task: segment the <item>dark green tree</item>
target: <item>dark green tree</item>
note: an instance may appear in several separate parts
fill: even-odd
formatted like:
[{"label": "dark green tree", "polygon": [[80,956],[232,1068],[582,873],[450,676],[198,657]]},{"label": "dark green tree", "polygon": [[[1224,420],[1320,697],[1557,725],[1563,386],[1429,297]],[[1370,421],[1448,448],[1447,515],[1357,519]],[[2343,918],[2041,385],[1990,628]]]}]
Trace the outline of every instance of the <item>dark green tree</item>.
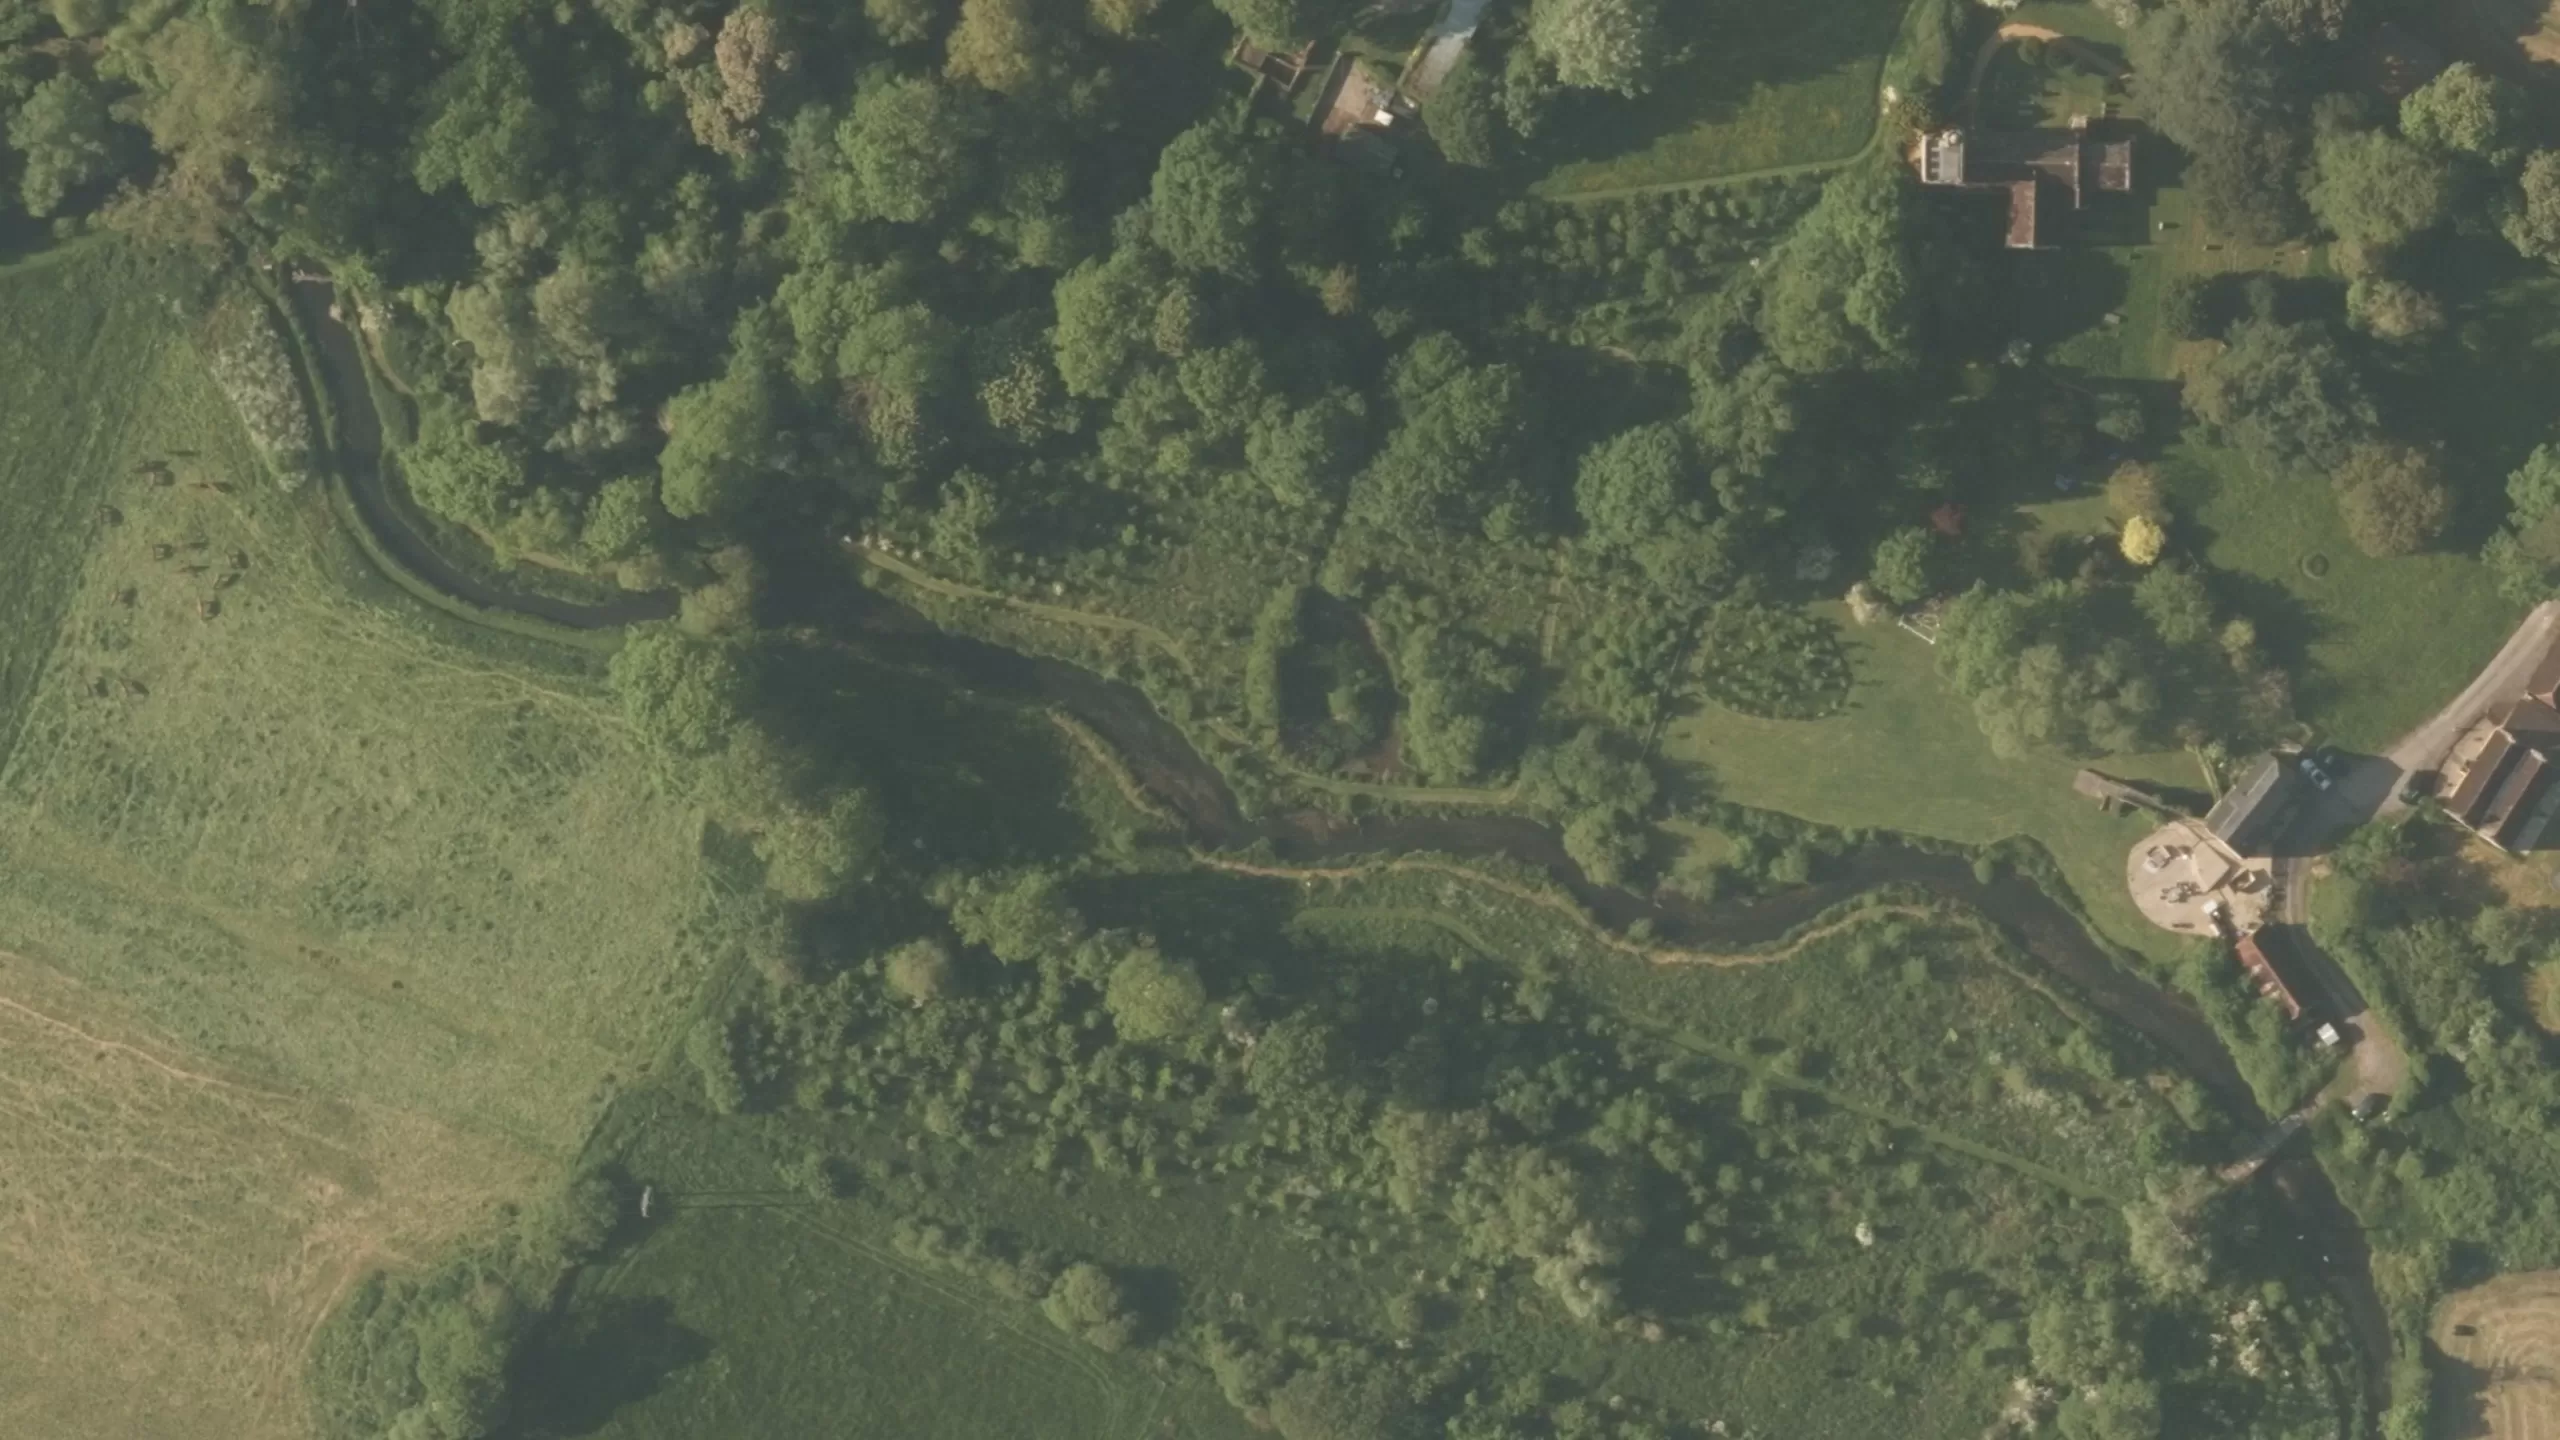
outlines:
[{"label": "dark green tree", "polygon": [[1454,164],[1476,168],[1491,167],[1501,159],[1510,136],[1502,105],[1500,76],[1471,45],[1432,96],[1424,114],[1426,126],[1445,157]]},{"label": "dark green tree", "polygon": [[1178,1040],[1198,1032],[1206,1010],[1206,992],[1196,971],[1189,964],[1169,958],[1150,946],[1129,951],[1111,970],[1105,991],[1105,1003],[1118,1033],[1127,1040],[1144,1043]]},{"label": "dark green tree", "polygon": [[109,112],[106,98],[94,82],[68,70],[37,85],[7,122],[8,143],[23,156],[19,193],[28,213],[39,218],[54,215],[72,195],[116,174],[123,168],[126,147]]},{"label": "dark green tree", "polygon": [[1910,605],[1925,599],[1938,590],[1940,546],[1935,533],[1923,527],[1906,527],[1886,536],[1876,547],[1868,578],[1870,584],[1881,596],[1897,604]]},{"label": "dark green tree", "polygon": [[1214,115],[1180,134],[1162,151],[1152,182],[1150,214],[1154,241],[1179,265],[1247,280],[1256,274],[1269,248],[1274,211],[1281,199],[1276,171],[1281,158],[1256,142],[1250,126],[1230,116]]},{"label": "dark green tree", "polygon": [[2453,496],[2441,477],[2440,464],[2432,452],[2397,444],[2364,444],[2352,448],[2332,478],[2349,534],[2365,553],[2379,557],[2412,554],[2433,543],[2450,517]]},{"label": "dark green tree", "polygon": [[2466,61],[2458,61],[2401,101],[2400,130],[2410,141],[2430,149],[2471,157],[2501,168],[2517,159],[2526,118],[2525,98],[2517,86]]},{"label": "dark green tree", "polygon": [[2560,149],[2534,152],[2523,167],[2516,191],[2507,204],[2501,223],[2501,232],[2521,255],[2548,263],[2560,263]]},{"label": "dark green tree", "polygon": [[1221,9],[1257,44],[1286,50],[1301,42],[1338,35],[1358,10],[1355,0],[1217,0]]},{"label": "dark green tree", "polygon": [[1676,424],[1657,422],[1619,433],[1585,451],[1577,470],[1576,501],[1588,539],[1606,549],[1627,551],[1698,521],[1696,502],[1690,497],[1693,461],[1687,437]]},{"label": "dark green tree", "polygon": [[2313,328],[2254,318],[2232,327],[2229,346],[2191,376],[2185,390],[2187,403],[2201,418],[2218,427],[2261,465],[2277,469],[2334,469],[2351,447],[2373,434],[2379,418],[2363,380],[2343,352],[2328,336]]},{"label": "dark green tree", "polygon": [[609,678],[627,719],[649,744],[676,755],[699,755],[718,750],[744,722],[744,705],[748,687],[746,670],[729,644],[692,637],[670,624],[659,623],[631,628],[609,664]]},{"label": "dark green tree", "polygon": [[2332,131],[2321,135],[2315,150],[2315,175],[2306,193],[2315,214],[2339,239],[2375,250],[2390,250],[2443,222],[2450,215],[2454,194],[2453,179],[2442,158],[2384,131]]},{"label": "dark green tree", "polygon": [[741,319],[726,370],[719,378],[681,390],[667,407],[668,439],[659,459],[661,502],[668,513],[679,518],[731,518],[748,503],[771,452],[779,414],[771,361],[777,338],[773,321],[765,311],[753,311]]},{"label": "dark green tree", "polygon": [[1111,1273],[1096,1265],[1079,1262],[1061,1272],[1042,1305],[1043,1313],[1060,1329],[1106,1352],[1125,1349],[1138,1335],[1142,1323],[1125,1288]]},{"label": "dark green tree", "polygon": [[1665,57],[1667,44],[1659,0],[1532,0],[1527,33],[1530,44],[1564,85],[1634,96],[1648,88]]},{"label": "dark green tree", "polygon": [[2299,38],[2287,33],[2271,10],[2251,0],[2197,0],[2150,9],[2134,28],[2128,45],[2135,102],[2146,118],[2191,156],[2186,178],[2215,227],[2249,243],[2272,243],[2300,230],[2305,218],[2292,181],[2302,171],[2308,136],[2298,98],[2309,92],[2296,81]]},{"label": "dark green tree", "polygon": [[989,132],[984,109],[967,95],[928,77],[898,75],[882,69],[866,76],[857,88],[852,108],[836,134],[843,167],[836,172],[834,198],[848,215],[905,223],[927,222],[955,208],[977,188],[987,156]]}]

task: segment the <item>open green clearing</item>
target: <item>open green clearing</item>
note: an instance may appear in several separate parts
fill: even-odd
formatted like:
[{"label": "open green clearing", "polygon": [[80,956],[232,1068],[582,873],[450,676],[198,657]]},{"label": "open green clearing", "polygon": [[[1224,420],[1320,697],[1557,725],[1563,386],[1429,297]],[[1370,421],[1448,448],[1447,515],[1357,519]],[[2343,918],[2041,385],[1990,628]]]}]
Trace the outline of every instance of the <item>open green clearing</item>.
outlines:
[{"label": "open green clearing", "polygon": [[[1660,752],[1673,763],[1694,766],[1700,782],[1724,799],[1845,828],[1875,827],[1983,844],[2015,835],[2032,836],[2054,854],[2108,939],[2165,958],[2173,940],[2141,919],[2123,888],[2127,850],[2156,823],[2146,817],[2107,814],[2071,789],[2074,762],[2042,753],[2006,761],[1992,754],[1969,708],[1937,679],[1932,647],[1899,627],[1851,628],[1844,607],[1825,605],[1816,610],[1844,627],[1856,679],[1848,707],[1837,716],[1815,721],[1765,720],[1707,703],[1673,719],[1661,733]],[[2154,756],[2111,756],[2101,764],[2109,773],[2196,788],[2202,780],[2192,759],[2173,752]]]},{"label": "open green clearing", "polygon": [[2229,451],[2189,444],[2173,452],[2163,471],[2180,508],[2194,514],[2208,562],[2263,587],[2265,601],[2256,607],[2262,635],[2297,663],[2297,709],[2325,740],[2356,750],[2378,751],[2457,695],[2511,632],[2523,609],[2499,597],[2485,569],[2471,556],[2442,553],[2384,559],[2366,557],[2348,538],[2330,487],[2318,479],[2260,477]]},{"label": "open green clearing", "polygon": [[[13,338],[0,413],[9,552],[0,819],[0,950],[16,956],[5,991],[31,1038],[7,1047],[6,1082],[36,1119],[6,1128],[0,1167],[22,1178],[0,1210],[0,1241],[28,1267],[0,1347],[7,1403],[41,1405],[47,1434],[106,1439],[154,1432],[161,1404],[240,1436],[297,1433],[299,1342],[355,1267],[436,1250],[578,1147],[601,1084],[646,1065],[707,963],[682,937],[710,896],[688,807],[662,799],[592,670],[448,624],[367,575],[316,490],[286,494],[268,477],[162,291],[173,279],[102,243],[0,276],[0,311]],[[135,1053],[42,1045],[85,1033],[133,1038]],[[145,459],[171,462],[167,487],[134,472]],[[136,1167],[172,1177],[167,1186],[135,1184]]]},{"label": "open green clearing", "polygon": [[[1153,1432],[1163,1387],[1132,1364],[1107,1362],[1050,1329],[1032,1306],[982,1294],[904,1265],[823,1208],[779,1190],[766,1200],[667,1200],[678,1216],[576,1301],[592,1318],[573,1355],[545,1374],[540,1408],[602,1440],[687,1440],[706,1435],[833,1435],[902,1440],[966,1440],[995,1435],[1041,1435],[1066,1440],[1135,1440]],[[649,1360],[673,1363],[641,1393],[616,1385]]]},{"label": "open green clearing", "polygon": [[1593,100],[1558,118],[1559,148],[1576,158],[1558,166],[1535,189],[1550,198],[1572,198],[1647,186],[1669,185],[1789,166],[1843,161],[1863,151],[1878,134],[1878,96],[1884,61],[1910,6],[1909,0],[1819,0],[1803,5],[1739,7],[1721,11],[1714,33],[1700,39],[1687,63],[1638,101]]}]

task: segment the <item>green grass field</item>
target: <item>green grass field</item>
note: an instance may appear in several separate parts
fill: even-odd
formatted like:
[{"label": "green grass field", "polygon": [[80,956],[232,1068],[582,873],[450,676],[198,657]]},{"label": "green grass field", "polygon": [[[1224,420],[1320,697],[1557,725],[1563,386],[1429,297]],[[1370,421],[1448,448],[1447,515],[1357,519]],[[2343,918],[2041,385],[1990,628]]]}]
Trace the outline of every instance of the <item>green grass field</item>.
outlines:
[{"label": "green grass field", "polygon": [[[2165,957],[2174,939],[2140,919],[2124,889],[2126,852],[2157,822],[2104,812],[2069,788],[2076,762],[2044,754],[2008,762],[1993,755],[1969,708],[1937,679],[1932,647],[1896,627],[1849,629],[1846,639],[1856,677],[1848,707],[1839,715],[1816,721],[1765,720],[1704,702],[1664,727],[1659,752],[1720,798],[1846,828],[1878,827],[1978,845],[2017,834],[2032,837],[2051,851],[2109,940]],[[2110,757],[2102,764],[2109,773],[2196,787],[2201,777],[2186,755]],[[1847,626],[1844,607],[1824,605],[1817,610]]]},{"label": "green grass field", "polygon": [[[1162,1389],[1130,1363],[1109,1361],[1049,1327],[1033,1306],[972,1293],[961,1283],[915,1270],[859,1236],[825,1207],[787,1200],[681,1213],[579,1303],[614,1328],[610,1344],[593,1346],[586,1371],[546,1377],[546,1385],[568,1389],[571,1412],[591,1406],[602,1423],[578,1432],[609,1440],[688,1440],[707,1435],[820,1435],[905,1440],[1037,1435],[1065,1440],[1136,1440],[1151,1432]],[[676,1362],[643,1395],[613,1384],[634,1348],[645,1350],[653,1337]]]},{"label": "green grass field", "polygon": [[1876,133],[1882,68],[1907,8],[1906,0],[1825,0],[1816,4],[1730,9],[1719,14],[1719,29],[1698,39],[1690,60],[1638,100],[1579,97],[1559,120],[1561,149],[1569,156],[1533,188],[1550,199],[1579,198],[1642,187],[1671,185],[1769,169],[1846,160],[1864,149]]},{"label": "green grass field", "polygon": [[2331,488],[2317,479],[2271,479],[2255,474],[2232,452],[2190,442],[2174,449],[2163,471],[2174,506],[2202,533],[2207,562],[2250,581],[2262,639],[2296,674],[2297,710],[2327,740],[2351,749],[2378,750],[2454,698],[2505,640],[2522,612],[2497,594],[2484,567],[2468,555],[2441,553],[2378,560],[2363,555],[2347,537]]},{"label": "green grass field", "polygon": [[[608,1079],[644,1068],[691,1002],[708,962],[684,937],[713,901],[692,812],[655,786],[587,654],[549,652],[454,625],[366,572],[315,490],[287,494],[267,477],[154,277],[117,245],[97,243],[0,276],[0,311],[14,340],[0,373],[0,492],[12,509],[1,572],[0,883],[0,1090],[26,1122],[0,1129],[0,1243],[20,1266],[0,1338],[0,1432],[114,1440],[149,1434],[291,1435],[299,1431],[299,1346],[338,1288],[361,1266],[429,1257],[577,1149]],[[167,487],[135,472],[145,459],[172,464]]]}]

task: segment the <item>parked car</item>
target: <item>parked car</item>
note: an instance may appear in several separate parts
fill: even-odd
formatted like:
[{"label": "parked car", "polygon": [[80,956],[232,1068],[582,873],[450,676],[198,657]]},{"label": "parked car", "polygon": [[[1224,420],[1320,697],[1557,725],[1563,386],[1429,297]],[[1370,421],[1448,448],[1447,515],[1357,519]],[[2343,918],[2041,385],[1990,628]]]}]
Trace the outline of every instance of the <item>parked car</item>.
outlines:
[{"label": "parked car", "polygon": [[2297,759],[2298,770],[2319,789],[2325,791],[2331,788],[2333,782],[2330,776],[2312,755],[2306,753]]},{"label": "parked car", "polygon": [[2368,1122],[2382,1114],[2388,1108],[2389,1096],[2379,1093],[2369,1093],[2359,1098],[2351,1107],[2350,1114],[2358,1122]]}]

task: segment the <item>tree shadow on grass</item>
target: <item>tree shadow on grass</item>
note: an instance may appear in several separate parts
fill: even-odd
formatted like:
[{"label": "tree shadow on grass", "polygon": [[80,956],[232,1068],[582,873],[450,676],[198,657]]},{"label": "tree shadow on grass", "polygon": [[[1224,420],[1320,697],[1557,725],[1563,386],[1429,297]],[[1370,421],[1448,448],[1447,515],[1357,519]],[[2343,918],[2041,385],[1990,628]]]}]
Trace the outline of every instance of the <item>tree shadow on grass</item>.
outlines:
[{"label": "tree shadow on grass", "polygon": [[2428,1349],[2429,1371],[2433,1379],[2432,1411],[2437,1427],[2433,1433],[2459,1440],[2472,1440],[2494,1434],[2491,1424],[2490,1390],[2498,1378],[2495,1372],[2465,1359],[2453,1357],[2430,1345]]},{"label": "tree shadow on grass", "polygon": [[707,1337],[675,1321],[671,1303],[663,1297],[607,1297],[580,1308],[540,1343],[528,1359],[517,1389],[524,1398],[519,1420],[509,1433],[517,1440],[560,1440],[597,1433],[618,1411],[658,1393],[670,1377],[707,1359],[714,1349]]},{"label": "tree shadow on grass", "polygon": [[1879,58],[1891,44],[1904,8],[1900,0],[1831,0],[1828,4],[1763,6],[1736,10],[1696,6],[1670,6],[1674,46],[1683,57],[1643,95],[1630,99],[1598,92],[1566,91],[1557,102],[1537,148],[1536,169],[1634,153],[1668,136],[1734,119],[1762,87],[1781,88]]}]

